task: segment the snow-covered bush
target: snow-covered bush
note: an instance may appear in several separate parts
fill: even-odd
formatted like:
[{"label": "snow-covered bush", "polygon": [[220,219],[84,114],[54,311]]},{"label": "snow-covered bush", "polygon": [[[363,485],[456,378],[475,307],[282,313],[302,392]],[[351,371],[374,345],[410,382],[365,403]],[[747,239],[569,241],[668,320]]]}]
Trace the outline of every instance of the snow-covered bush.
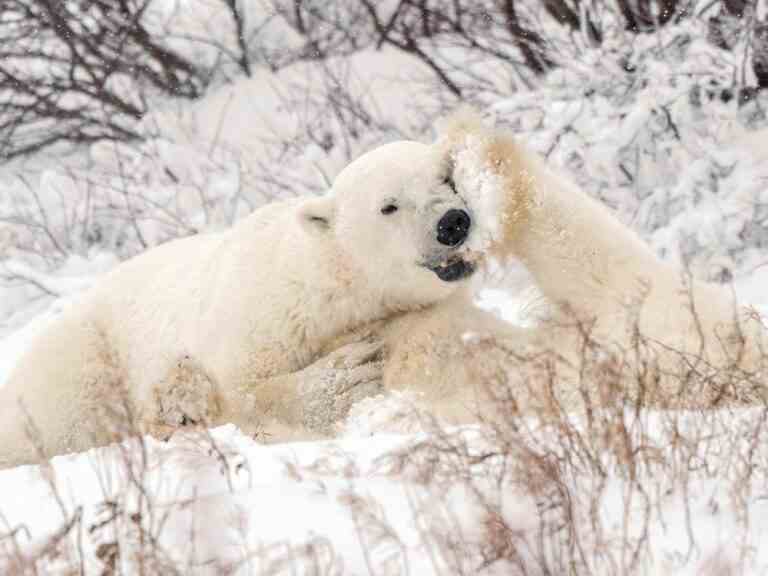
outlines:
[{"label": "snow-covered bush", "polygon": [[144,25],[144,14],[149,4],[148,0],[122,0],[118,2],[97,2],[90,0],[37,0],[33,2],[9,0],[3,3],[0,19],[0,34],[3,40],[0,59],[0,161],[31,153],[55,144],[85,145],[102,140],[122,141],[139,138],[135,125],[147,111],[146,97],[154,91],[183,98],[195,98],[203,92],[203,81],[196,67],[189,61],[163,44],[162,39],[152,35]]},{"label": "snow-covered bush", "polygon": [[540,89],[497,100],[490,106],[497,120],[514,128],[557,166],[563,167],[589,192],[616,209],[627,224],[640,231],[663,257],[690,268],[697,275],[721,282],[746,273],[765,261],[767,223],[764,206],[768,196],[768,167],[765,162],[765,143],[768,139],[765,96],[759,93],[744,102],[730,83],[740,64],[741,55],[718,49],[707,42],[703,22],[688,20],[652,35],[640,36],[628,44],[625,31],[606,38],[601,46],[585,52],[581,57],[551,73]]}]

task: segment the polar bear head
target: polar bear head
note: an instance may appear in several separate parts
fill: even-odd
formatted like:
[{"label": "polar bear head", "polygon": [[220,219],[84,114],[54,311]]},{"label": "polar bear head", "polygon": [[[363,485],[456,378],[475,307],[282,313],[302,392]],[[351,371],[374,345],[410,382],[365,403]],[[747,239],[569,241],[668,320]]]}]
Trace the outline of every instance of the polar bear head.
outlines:
[{"label": "polar bear head", "polygon": [[385,145],[367,153],[347,166],[336,178],[329,195],[306,202],[300,214],[305,226],[316,233],[332,235],[346,258],[362,271],[373,286],[380,286],[396,297],[422,303],[434,301],[451,292],[475,271],[475,254],[467,248],[475,227],[470,209],[454,185],[450,157],[440,148],[410,141],[402,141]]}]

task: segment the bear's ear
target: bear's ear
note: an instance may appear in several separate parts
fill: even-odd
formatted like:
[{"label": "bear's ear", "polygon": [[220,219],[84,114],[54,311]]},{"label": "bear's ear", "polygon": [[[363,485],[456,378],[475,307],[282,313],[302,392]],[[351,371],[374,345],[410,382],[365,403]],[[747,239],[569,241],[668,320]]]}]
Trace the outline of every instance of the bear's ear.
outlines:
[{"label": "bear's ear", "polygon": [[334,201],[330,195],[320,197],[307,199],[299,209],[299,219],[304,229],[311,233],[324,233],[331,229],[335,210]]}]

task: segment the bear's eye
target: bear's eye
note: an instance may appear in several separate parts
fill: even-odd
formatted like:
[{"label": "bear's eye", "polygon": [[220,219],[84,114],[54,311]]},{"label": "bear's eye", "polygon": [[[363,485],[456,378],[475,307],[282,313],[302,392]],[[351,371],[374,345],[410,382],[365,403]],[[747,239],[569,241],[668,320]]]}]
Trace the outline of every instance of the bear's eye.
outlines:
[{"label": "bear's eye", "polygon": [[389,215],[395,213],[398,209],[397,205],[392,204],[388,204],[381,208],[381,213],[385,215]]},{"label": "bear's eye", "polygon": [[450,187],[454,194],[458,193],[456,188],[455,183],[451,174],[446,174],[443,178],[442,184],[446,185]]}]

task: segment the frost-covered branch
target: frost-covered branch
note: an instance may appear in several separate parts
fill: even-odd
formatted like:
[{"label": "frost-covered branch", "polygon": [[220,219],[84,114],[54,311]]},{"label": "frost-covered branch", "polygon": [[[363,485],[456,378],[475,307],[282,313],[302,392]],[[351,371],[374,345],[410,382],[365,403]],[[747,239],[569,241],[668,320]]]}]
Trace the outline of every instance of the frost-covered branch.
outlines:
[{"label": "frost-covered branch", "polygon": [[63,2],[56,0],[7,0],[3,5],[3,17],[0,21],[0,35],[3,39],[0,56],[0,161],[31,153],[56,143],[87,144],[103,140],[123,141],[139,138],[136,124],[147,111],[144,91],[156,91],[183,98],[195,98],[201,94],[204,85],[196,67],[184,57],[167,47],[145,27],[144,17],[149,5],[149,0],[121,0],[110,3],[82,0]]}]

